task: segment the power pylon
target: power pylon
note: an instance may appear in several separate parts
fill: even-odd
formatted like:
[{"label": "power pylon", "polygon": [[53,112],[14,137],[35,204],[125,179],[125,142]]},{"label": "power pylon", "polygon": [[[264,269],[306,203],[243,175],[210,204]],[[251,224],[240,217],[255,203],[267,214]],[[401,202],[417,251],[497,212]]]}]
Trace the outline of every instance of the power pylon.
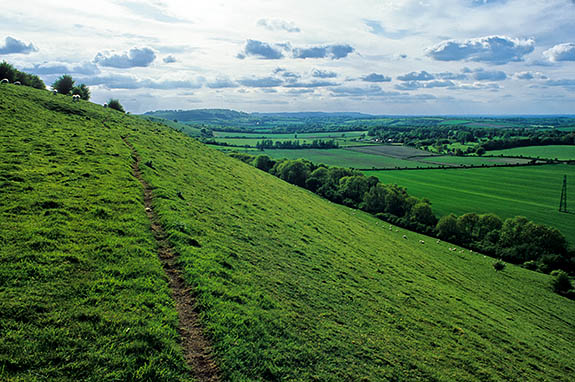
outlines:
[{"label": "power pylon", "polygon": [[567,209],[567,179],[566,175],[564,175],[563,184],[562,188],[560,204],[559,208],[559,212],[568,212]]}]

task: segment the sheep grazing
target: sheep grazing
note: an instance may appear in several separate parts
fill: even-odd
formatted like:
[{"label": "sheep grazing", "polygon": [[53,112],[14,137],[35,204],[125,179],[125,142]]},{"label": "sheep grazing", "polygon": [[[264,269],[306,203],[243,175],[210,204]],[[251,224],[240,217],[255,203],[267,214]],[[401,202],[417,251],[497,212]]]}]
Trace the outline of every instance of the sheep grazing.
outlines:
[{"label": "sheep grazing", "polygon": [[401,236],[404,238],[402,239],[407,239],[407,236],[405,235]]},{"label": "sheep grazing", "polygon": [[72,97],[72,101],[75,102],[79,102],[81,97],[79,96],[81,95],[73,95]]},{"label": "sheep grazing", "polygon": [[106,102],[103,106],[104,108],[108,108],[108,104]]},{"label": "sheep grazing", "polygon": [[9,80],[5,78],[0,81],[1,84],[4,84],[7,83],[5,84],[9,83]]},{"label": "sheep grazing", "polygon": [[437,244],[441,244],[439,243],[442,241],[438,240],[436,242]]},{"label": "sheep grazing", "polygon": [[20,81],[16,81],[15,80],[14,85],[21,85],[21,82]]},{"label": "sheep grazing", "polygon": [[53,90],[52,93],[53,95],[57,95],[58,93],[58,91],[57,90]]},{"label": "sheep grazing", "polygon": [[419,240],[420,245],[421,244],[425,244],[424,240]]}]

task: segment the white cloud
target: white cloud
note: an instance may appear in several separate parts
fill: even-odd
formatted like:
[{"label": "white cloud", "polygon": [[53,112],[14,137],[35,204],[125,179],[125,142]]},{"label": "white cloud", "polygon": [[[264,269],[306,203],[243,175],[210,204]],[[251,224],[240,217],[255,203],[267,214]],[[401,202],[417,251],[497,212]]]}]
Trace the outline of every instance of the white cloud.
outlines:
[{"label": "white cloud", "polygon": [[547,57],[550,62],[571,61],[575,61],[575,43],[563,43],[554,46],[543,53],[545,57]]}]

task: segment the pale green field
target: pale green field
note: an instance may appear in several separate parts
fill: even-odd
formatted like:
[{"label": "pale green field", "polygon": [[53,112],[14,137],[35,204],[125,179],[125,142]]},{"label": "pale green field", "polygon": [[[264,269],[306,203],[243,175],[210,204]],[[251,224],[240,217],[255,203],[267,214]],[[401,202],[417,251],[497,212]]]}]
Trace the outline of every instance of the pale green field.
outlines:
[{"label": "pale green field", "polygon": [[532,146],[500,150],[489,151],[487,154],[492,155],[498,155],[519,156],[521,155],[529,157],[539,157],[543,159],[575,160],[575,146],[560,145],[556,146]]}]

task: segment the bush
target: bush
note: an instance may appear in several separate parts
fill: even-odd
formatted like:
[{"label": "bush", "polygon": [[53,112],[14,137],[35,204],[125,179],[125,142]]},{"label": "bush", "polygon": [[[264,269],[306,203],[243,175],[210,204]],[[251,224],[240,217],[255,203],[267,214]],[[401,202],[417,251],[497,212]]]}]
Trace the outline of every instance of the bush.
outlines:
[{"label": "bush", "polygon": [[70,94],[73,90],[75,81],[73,79],[70,75],[63,75],[57,79],[52,85],[52,88],[56,90],[58,93],[66,95]]},{"label": "bush", "polygon": [[17,70],[10,64],[4,61],[0,65],[0,79],[8,79],[12,83],[16,81],[20,81],[23,86],[27,86],[32,87],[39,89],[45,89],[45,84],[38,76],[23,72]]},{"label": "bush", "polygon": [[501,261],[502,260],[497,260],[497,261],[493,263],[493,266],[496,271],[502,271],[505,267],[506,266],[505,262]]},{"label": "bush", "polygon": [[538,267],[536,261],[532,260],[530,260],[523,263],[522,267],[526,269],[536,271]]},{"label": "bush", "polygon": [[125,111],[123,107],[120,103],[118,99],[110,99],[108,102],[108,107],[110,108],[121,112],[124,113]]},{"label": "bush", "polygon": [[551,272],[551,274],[554,278],[551,283],[553,291],[560,294],[567,294],[572,287],[571,282],[567,273],[560,270]]},{"label": "bush", "polygon": [[79,85],[74,87],[71,91],[73,95],[79,95],[82,100],[84,100],[88,101],[90,98],[91,94],[89,89],[85,84],[81,84]]}]

